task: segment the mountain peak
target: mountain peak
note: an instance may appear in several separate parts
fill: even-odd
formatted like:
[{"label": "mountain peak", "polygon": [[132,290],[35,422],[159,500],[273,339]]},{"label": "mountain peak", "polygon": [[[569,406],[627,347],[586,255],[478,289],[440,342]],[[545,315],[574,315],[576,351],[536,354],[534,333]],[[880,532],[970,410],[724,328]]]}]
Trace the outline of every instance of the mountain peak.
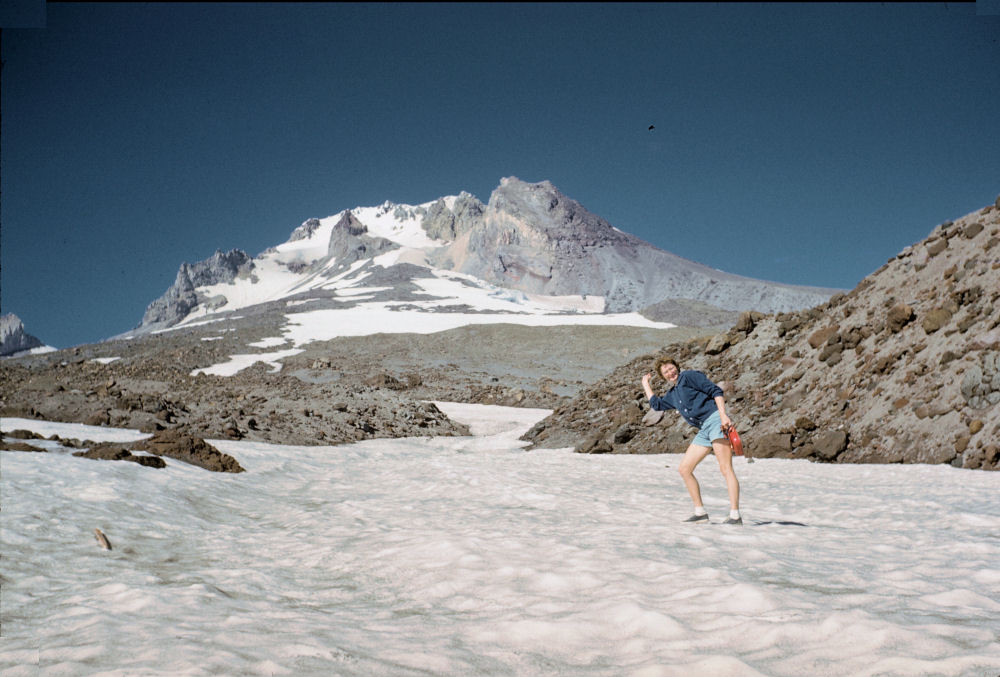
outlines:
[{"label": "mountain peak", "polygon": [[21,319],[13,313],[8,313],[0,316],[0,355],[8,355],[40,347],[44,344],[37,338],[25,332]]},{"label": "mountain peak", "polygon": [[628,238],[602,218],[590,212],[575,200],[566,196],[547,180],[535,183],[524,182],[515,177],[503,178],[491,195],[488,206],[492,210],[512,216],[519,221],[530,225],[532,229],[545,234],[551,240],[571,239],[584,242],[620,240]]},{"label": "mountain peak", "polygon": [[351,210],[346,210],[338,222],[334,225],[334,232],[341,230],[346,230],[347,234],[356,237],[367,233],[368,229],[354,214]]},{"label": "mountain peak", "polygon": [[490,207],[500,209],[509,204],[524,204],[545,209],[553,207],[562,200],[568,199],[550,182],[546,180],[535,183],[526,182],[512,176],[502,178],[499,185],[492,193],[488,203]]}]

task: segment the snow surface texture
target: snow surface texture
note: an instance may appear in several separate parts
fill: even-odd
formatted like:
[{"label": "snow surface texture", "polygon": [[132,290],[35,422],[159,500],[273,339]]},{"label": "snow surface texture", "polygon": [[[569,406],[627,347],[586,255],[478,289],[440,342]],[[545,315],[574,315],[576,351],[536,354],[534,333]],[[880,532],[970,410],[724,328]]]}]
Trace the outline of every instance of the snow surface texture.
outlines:
[{"label": "snow surface texture", "polygon": [[[684,525],[691,506],[676,471],[677,456],[587,456],[566,449],[525,452],[516,438],[547,411],[439,403],[450,416],[471,424],[475,437],[374,440],[333,448],[212,441],[248,469],[241,475],[216,474],[172,460],[165,470],[76,458],[66,453],[3,453],[3,631],[0,670],[4,675],[427,675],[996,675],[1000,670],[1000,503],[1000,474],[968,472],[945,466],[834,466],[797,460],[736,461],[744,495],[745,528],[724,526],[726,489],[710,457],[699,472],[713,525]],[[5,418],[3,429],[29,428],[46,435],[123,441],[143,437],[137,432]],[[102,550],[92,535],[95,527],[107,534],[114,550]]]}]

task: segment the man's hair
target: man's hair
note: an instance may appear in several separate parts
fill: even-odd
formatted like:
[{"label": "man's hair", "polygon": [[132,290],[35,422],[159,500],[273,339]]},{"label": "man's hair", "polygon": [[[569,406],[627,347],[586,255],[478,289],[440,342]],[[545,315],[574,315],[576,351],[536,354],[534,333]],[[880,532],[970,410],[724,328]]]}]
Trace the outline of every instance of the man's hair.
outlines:
[{"label": "man's hair", "polygon": [[656,360],[654,367],[654,373],[657,378],[663,379],[662,374],[660,370],[663,365],[669,364],[673,365],[680,373],[680,367],[676,360],[668,357],[661,357]]}]

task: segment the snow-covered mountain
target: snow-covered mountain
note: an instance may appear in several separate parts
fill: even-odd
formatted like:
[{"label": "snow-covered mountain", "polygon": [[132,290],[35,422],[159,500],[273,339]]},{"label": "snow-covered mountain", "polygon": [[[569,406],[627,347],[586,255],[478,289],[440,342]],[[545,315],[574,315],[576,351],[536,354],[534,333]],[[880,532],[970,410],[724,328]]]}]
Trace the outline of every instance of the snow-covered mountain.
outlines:
[{"label": "snow-covered mountain", "polygon": [[547,181],[531,184],[512,177],[503,179],[486,204],[466,192],[416,206],[385,203],[376,207],[358,207],[321,219],[311,218],[294,230],[287,241],[253,258],[241,251],[219,252],[203,262],[182,265],[171,289],[150,305],[135,333],[144,333],[206,320],[266,304],[309,305],[301,310],[340,310],[365,306],[385,322],[381,331],[401,331],[399,310],[415,313],[500,313],[523,319],[538,316],[632,314],[668,299],[691,299],[729,310],[788,311],[822,303],[838,290],[779,284],[733,275],[684,259],[619,230],[563,194]]}]

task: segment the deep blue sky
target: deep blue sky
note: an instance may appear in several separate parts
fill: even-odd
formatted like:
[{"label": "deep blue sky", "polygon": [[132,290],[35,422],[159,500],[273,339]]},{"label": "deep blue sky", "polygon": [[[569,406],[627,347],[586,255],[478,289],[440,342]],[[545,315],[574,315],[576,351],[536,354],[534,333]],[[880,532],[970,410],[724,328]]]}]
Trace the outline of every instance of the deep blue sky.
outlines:
[{"label": "deep blue sky", "polygon": [[173,281],[179,266],[236,247],[254,255],[283,241],[305,219],[383,202],[421,203],[465,190],[486,201],[502,176],[548,181],[612,224],[676,254],[737,274],[797,284],[849,288],[938,224],[993,203],[1000,191],[1000,16],[976,14],[976,4],[440,4],[47,4],[45,28],[2,30],[2,311],[18,313],[29,332],[57,348],[95,341],[129,330]]}]

